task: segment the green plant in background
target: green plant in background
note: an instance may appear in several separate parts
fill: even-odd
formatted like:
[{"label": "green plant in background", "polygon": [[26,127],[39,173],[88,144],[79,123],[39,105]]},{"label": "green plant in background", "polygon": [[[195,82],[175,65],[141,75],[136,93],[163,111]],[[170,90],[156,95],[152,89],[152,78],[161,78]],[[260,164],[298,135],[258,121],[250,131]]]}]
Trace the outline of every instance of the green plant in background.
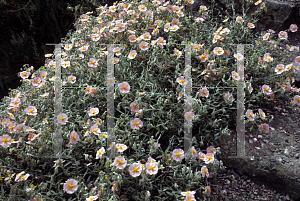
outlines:
[{"label": "green plant in background", "polygon": [[[62,84],[71,88],[62,90],[63,111],[57,118],[62,126],[63,154],[70,158],[54,160],[44,157],[53,154],[51,137],[54,131],[54,104],[55,56],[48,53],[45,65],[35,71],[33,67],[25,66],[21,70],[22,86],[10,92],[10,96],[4,98],[1,105],[1,161],[2,194],[6,197],[13,196],[20,199],[71,200],[195,200],[196,191],[200,200],[207,200],[213,189],[221,193],[221,187],[210,185],[208,178],[215,176],[218,169],[224,167],[215,154],[221,151],[214,140],[224,135],[230,135],[229,127],[235,118],[236,91],[208,87],[212,86],[232,87],[236,85],[239,76],[236,71],[236,62],[243,57],[229,43],[238,44],[246,39],[253,42],[253,47],[245,46],[245,79],[246,89],[245,104],[247,108],[245,112],[247,128],[258,124],[261,132],[268,133],[269,125],[263,122],[269,119],[263,112],[274,98],[288,97],[294,107],[300,104],[299,90],[293,87],[293,76],[299,71],[300,57],[296,57],[293,64],[284,64],[285,57],[289,55],[288,51],[280,48],[281,41],[286,39],[289,31],[296,32],[298,27],[291,25],[290,30],[280,32],[276,40],[271,31],[260,36],[252,36],[248,30],[255,26],[251,18],[235,15],[226,17],[221,24],[209,18],[211,11],[206,6],[200,6],[200,17],[191,22],[191,17],[186,14],[184,7],[194,2],[178,1],[173,3],[156,1],[124,1],[109,7],[98,7],[95,13],[89,12],[81,15],[75,24],[76,31],[70,33],[61,41],[64,49],[62,55]],[[184,95],[183,87],[187,84],[184,77],[184,46],[174,44],[191,44],[192,71],[191,75],[193,82],[200,87],[192,97],[192,112],[183,113]],[[114,104],[116,109],[115,143],[106,148],[106,122],[107,100],[105,87],[107,80],[116,87]],[[199,129],[193,136],[191,150],[192,158],[184,159],[182,128],[184,119],[198,125]],[[107,78],[107,48],[104,44],[122,44],[114,47],[114,78]],[[117,150],[115,159],[111,159],[105,155],[109,149]]]}]

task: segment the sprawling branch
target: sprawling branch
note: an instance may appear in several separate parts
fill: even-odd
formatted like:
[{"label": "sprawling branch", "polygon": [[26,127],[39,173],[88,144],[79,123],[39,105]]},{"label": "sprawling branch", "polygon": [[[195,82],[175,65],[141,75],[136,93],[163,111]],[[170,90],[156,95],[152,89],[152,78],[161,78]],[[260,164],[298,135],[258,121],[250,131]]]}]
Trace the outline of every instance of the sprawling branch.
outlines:
[{"label": "sprawling branch", "polygon": [[28,6],[31,1],[32,0],[29,0],[29,1],[24,7],[17,10],[8,10],[8,12],[17,12],[24,9]]}]

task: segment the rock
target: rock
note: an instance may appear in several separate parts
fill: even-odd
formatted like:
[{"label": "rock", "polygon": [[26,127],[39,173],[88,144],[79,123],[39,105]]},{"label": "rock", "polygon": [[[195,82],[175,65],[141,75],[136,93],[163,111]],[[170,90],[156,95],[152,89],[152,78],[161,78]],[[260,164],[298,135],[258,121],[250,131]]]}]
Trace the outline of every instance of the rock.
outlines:
[{"label": "rock", "polygon": [[[245,139],[245,150],[246,156],[254,156],[254,158],[228,158],[228,156],[236,156],[237,145],[235,141],[237,135],[236,130],[233,135],[227,138],[223,136],[217,141],[218,145],[214,146],[216,147],[220,146],[222,153],[217,156],[219,160],[221,160],[226,167],[231,168],[239,174],[242,175],[247,175],[255,181],[259,183],[274,189],[278,192],[289,195],[289,198],[296,200],[300,198],[300,168],[299,159],[290,155],[284,155],[285,148],[290,152],[299,153],[299,141],[296,137],[296,131],[300,130],[300,118],[297,116],[300,112],[300,106],[295,110],[288,106],[284,108],[288,115],[275,115],[271,123],[267,121],[265,122],[275,129],[273,131],[271,127],[268,133],[259,134],[258,128],[254,128],[251,132],[246,126]],[[249,133],[259,140],[253,144],[249,143]],[[263,135],[262,139],[257,138],[258,135]],[[273,160],[280,157],[283,160]],[[263,146],[259,146],[258,142],[265,145]],[[283,151],[274,152],[275,149]],[[261,149],[257,149],[254,147],[261,147]],[[282,113],[282,109],[278,112]]]}]

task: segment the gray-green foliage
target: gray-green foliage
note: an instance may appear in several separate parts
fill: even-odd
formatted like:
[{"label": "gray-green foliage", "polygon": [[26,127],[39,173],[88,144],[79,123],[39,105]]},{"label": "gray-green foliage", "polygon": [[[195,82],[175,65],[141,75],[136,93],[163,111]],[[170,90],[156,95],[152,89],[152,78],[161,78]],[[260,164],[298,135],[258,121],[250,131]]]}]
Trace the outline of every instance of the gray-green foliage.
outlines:
[{"label": "gray-green foliage", "polygon": [[[205,186],[209,186],[208,178],[202,178],[200,171],[205,162],[193,158],[179,162],[173,160],[166,162],[174,149],[184,149],[183,137],[184,119],[184,95],[178,102],[177,97],[184,88],[175,81],[185,70],[184,46],[168,44],[204,44],[200,52],[192,51],[192,68],[197,70],[192,72],[193,83],[201,83],[205,86],[217,86],[230,87],[237,84],[231,77],[231,72],[236,70],[236,59],[232,56],[236,51],[236,46],[226,46],[227,41],[236,44],[250,37],[249,31],[244,32],[245,27],[234,22],[237,16],[230,16],[229,25],[223,24],[231,30],[229,35],[224,36],[223,44],[218,43],[212,43],[214,33],[220,25],[209,19],[202,23],[198,22],[191,23],[189,16],[181,17],[164,11],[159,15],[162,22],[159,34],[150,36],[152,41],[162,36],[167,42],[164,48],[157,46],[152,47],[149,40],[149,51],[140,51],[138,42],[129,45],[128,37],[130,28],[134,29],[137,37],[145,33],[150,20],[145,18],[143,23],[137,22],[122,32],[111,32],[109,37],[103,38],[96,42],[89,39],[92,29],[99,26],[95,16],[87,14],[90,22],[83,29],[83,23],[78,20],[75,25],[82,31],[69,33],[67,38],[62,39],[62,44],[73,44],[72,50],[66,51],[66,60],[71,62],[71,68],[62,68],[62,75],[63,86],[75,87],[80,86],[99,86],[94,97],[85,93],[83,88],[63,89],[62,94],[63,111],[68,117],[68,123],[62,126],[63,148],[63,155],[67,156],[64,163],[54,166],[54,160],[45,158],[53,153],[53,145],[50,138],[53,134],[54,114],[54,104],[53,99],[39,96],[45,93],[53,93],[53,81],[49,80],[56,74],[50,66],[44,66],[34,72],[37,78],[43,70],[48,73],[44,85],[37,89],[31,82],[24,81],[23,85],[13,91],[26,93],[22,98],[22,110],[14,114],[16,122],[21,123],[28,117],[26,125],[40,132],[40,139],[33,145],[26,144],[27,138],[27,132],[17,149],[14,144],[7,148],[0,147],[2,155],[0,165],[17,173],[23,170],[31,175],[24,185],[9,180],[6,184],[16,186],[21,190],[29,187],[31,183],[35,185],[39,184],[32,193],[26,194],[32,198],[37,194],[48,200],[58,200],[63,198],[71,200],[83,200],[95,194],[92,190],[93,186],[98,186],[97,191],[104,185],[106,190],[100,195],[102,200],[119,200],[119,196],[123,194],[129,196],[131,200],[144,200],[146,191],[151,191],[151,200],[178,200],[182,198],[179,192],[194,191],[199,191],[204,200],[203,190]],[[193,145],[197,151],[203,151],[219,137],[230,134],[228,122],[236,117],[236,100],[225,103],[222,88],[210,89],[208,98],[201,96],[199,90],[192,94],[194,119],[193,123],[198,124],[199,131],[193,134]],[[127,164],[126,169],[120,170],[112,165],[113,161],[109,158],[95,159],[96,153],[103,146],[107,152],[106,141],[90,132],[87,136],[84,136],[96,118],[102,118],[103,122],[99,127],[101,131],[105,132],[107,104],[106,90],[99,89],[106,85],[107,73],[107,57],[100,48],[106,47],[98,43],[115,44],[121,44],[114,47],[121,47],[125,44],[125,48],[120,50],[119,61],[115,66],[115,127],[116,143],[124,144],[130,147],[124,153],[116,153],[125,157]],[[276,53],[265,43],[258,48],[245,46],[245,59],[248,64],[245,70],[249,77],[246,82],[246,107],[255,100],[270,101],[268,97],[263,96],[261,89],[262,84],[267,84],[278,93],[274,80],[282,83],[286,78],[282,75],[269,78],[269,73],[273,72],[271,66],[262,70],[257,65],[258,59],[257,55],[263,56],[265,52]],[[149,180],[147,173],[135,178],[128,173],[129,164],[140,161],[145,164],[149,156],[159,162],[159,172]],[[206,82],[201,74],[206,67],[209,61],[214,59],[218,61],[210,66],[221,69],[216,81],[209,79]],[[79,186],[78,190],[72,195],[66,194],[63,189],[63,183],[70,178],[77,179]],[[170,22],[169,15],[179,19],[182,23],[176,32],[164,32],[166,21]],[[213,54],[213,49],[224,45],[231,52],[231,56],[227,58]],[[1,117],[8,118],[7,110],[10,100],[6,97],[1,104]],[[143,127],[136,131],[131,128],[130,123],[134,118],[139,118],[143,123]],[[80,137],[80,141],[74,145],[69,145],[71,131],[76,131]],[[88,41],[89,46],[84,59],[78,59],[79,52],[78,48],[83,46]],[[29,106],[35,106],[38,112],[37,116],[27,116],[23,110]],[[130,90],[127,94],[121,93],[118,87],[121,82],[127,82],[130,86]],[[130,106],[134,101],[143,111],[138,117],[131,111]],[[204,63],[194,58],[207,51],[210,55],[208,61]],[[90,58],[100,59],[96,69],[89,69],[88,64]],[[95,107],[99,109],[99,114],[94,117],[88,116],[88,107]],[[213,164],[209,164],[209,171],[215,173],[218,167],[217,160]],[[75,84],[65,83],[70,75],[76,76]],[[115,180],[119,186],[115,194],[111,193],[111,188]],[[129,59],[128,54],[133,50],[138,50],[135,59]],[[257,86],[250,95],[247,86],[251,83]],[[176,58],[174,48],[179,49],[183,54],[180,58]],[[128,2],[124,1],[121,3],[132,3],[130,9],[137,9],[136,2]],[[152,144],[156,141],[160,141],[161,147],[156,149]],[[264,80],[255,80],[259,71],[263,76]],[[11,133],[11,137],[18,141],[19,133]],[[44,180],[33,180],[37,175],[43,175]],[[18,164],[18,154],[25,164]],[[113,19],[110,17],[103,17],[106,23]],[[255,104],[252,109],[265,108]],[[236,91],[231,89],[232,96],[236,98]],[[2,127],[1,134],[7,134],[6,129]],[[286,92],[285,96],[292,96],[293,92]],[[278,58],[275,63],[281,63],[283,58]],[[288,72],[284,75],[293,76],[293,72]],[[10,92],[10,97],[14,97],[16,93]],[[43,124],[43,119],[47,120],[49,124]],[[81,43],[79,47],[75,47],[75,43]],[[89,119],[89,124],[82,128]],[[23,70],[30,70],[26,66]],[[39,147],[44,150],[39,152]],[[139,94],[146,91],[144,95]]]}]

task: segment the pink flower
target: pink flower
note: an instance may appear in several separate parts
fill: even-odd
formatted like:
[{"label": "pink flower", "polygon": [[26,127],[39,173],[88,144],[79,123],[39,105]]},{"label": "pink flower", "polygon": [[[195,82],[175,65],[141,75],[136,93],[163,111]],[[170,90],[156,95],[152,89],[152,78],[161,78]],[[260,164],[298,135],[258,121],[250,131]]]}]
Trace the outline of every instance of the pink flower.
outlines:
[{"label": "pink flower", "polygon": [[291,24],[289,29],[290,29],[291,32],[296,32],[298,30],[298,26],[295,24]]},{"label": "pink flower", "polygon": [[139,116],[142,112],[144,110],[140,109],[142,110],[137,111],[135,115],[135,116]]},{"label": "pink flower", "polygon": [[114,165],[118,167],[116,168],[123,169],[126,167],[127,162],[124,158],[124,156],[119,156],[115,158]]},{"label": "pink flower", "polygon": [[199,158],[204,161],[205,157],[205,154],[201,152],[199,152]]},{"label": "pink flower", "polygon": [[224,54],[224,50],[220,47],[215,47],[213,51],[215,55],[223,55]]},{"label": "pink flower", "polygon": [[91,129],[90,127],[91,132],[95,133],[94,134],[99,136],[99,135],[101,132],[99,128],[97,127],[99,126],[91,126]]},{"label": "pink flower", "polygon": [[138,118],[134,118],[136,119],[133,119],[130,123],[132,129],[137,129],[138,130],[143,127],[143,122]]},{"label": "pink flower", "polygon": [[117,182],[115,180],[114,182],[111,190],[114,192],[115,190],[118,186]]},{"label": "pink flower", "polygon": [[182,96],[182,90],[179,94],[177,99],[179,100]]},{"label": "pink flower", "polygon": [[270,95],[272,91],[270,87],[267,85],[263,85],[262,87],[264,95],[265,94]]},{"label": "pink flower", "polygon": [[158,170],[158,166],[157,163],[151,162],[152,163],[147,162],[146,165],[146,172],[150,175],[152,175],[157,174]]},{"label": "pink flower", "polygon": [[154,142],[153,145],[159,147],[160,145],[160,143],[156,142]]},{"label": "pink flower", "polygon": [[78,188],[78,182],[74,179],[68,179],[64,184],[64,190],[69,194],[73,194]]},{"label": "pink flower", "polygon": [[27,115],[36,116],[37,114],[37,109],[33,106],[29,106],[29,107],[25,109],[25,111]]},{"label": "pink flower", "polygon": [[128,147],[124,144],[119,144],[119,143],[115,145],[117,149],[118,152],[124,152]]},{"label": "pink flower", "polygon": [[206,97],[206,99],[209,95],[209,92],[206,87],[204,89],[203,87],[200,91],[200,93],[202,97]]},{"label": "pink flower", "polygon": [[297,94],[294,98],[294,103],[299,106],[300,106],[300,96],[298,95]]},{"label": "pink flower", "polygon": [[182,161],[182,160],[184,157],[184,151],[181,149],[176,149],[174,150],[173,151],[172,158],[176,161]]},{"label": "pink flower", "polygon": [[96,155],[96,159],[100,159],[98,158],[102,159],[102,157],[105,152],[105,150],[103,146],[102,148],[98,150]]},{"label": "pink flower", "polygon": [[297,56],[295,59],[295,63],[299,65],[300,65],[300,56]]},{"label": "pink flower", "polygon": [[79,139],[79,135],[76,133],[78,132],[72,131],[70,135],[70,141],[72,144],[76,144],[77,143]]},{"label": "pink flower", "polygon": [[279,39],[287,39],[288,37],[287,32],[283,31],[280,31],[278,35]]},{"label": "pink flower", "polygon": [[225,102],[230,101],[228,100],[232,101],[235,99],[233,98],[231,93],[226,93],[224,96],[224,98]]},{"label": "pink flower", "polygon": [[207,153],[217,154],[216,153],[216,148],[215,150],[214,146],[211,146],[207,147]]},{"label": "pink flower", "polygon": [[233,55],[235,56],[234,57],[238,60],[243,60],[243,58],[244,58],[242,54],[238,53]]},{"label": "pink flower", "polygon": [[176,80],[181,86],[185,86],[186,84],[185,78],[182,76],[178,77]]},{"label": "pink flower", "polygon": [[262,120],[264,120],[265,116],[265,114],[262,109],[258,109],[259,114]]},{"label": "pink flower", "polygon": [[214,154],[212,153],[207,153],[204,160],[205,162],[205,164],[213,163],[214,159]]},{"label": "pink flower", "polygon": [[26,71],[22,71],[21,73],[20,71],[20,75],[22,79],[27,79],[29,77],[30,73]]},{"label": "pink flower", "polygon": [[232,75],[233,79],[238,80],[240,79],[240,76],[236,73],[238,72],[232,71]]},{"label": "pink flower", "polygon": [[282,85],[282,88],[286,91],[287,91],[291,90],[291,86],[289,82],[287,82],[286,85]]},{"label": "pink flower", "polygon": [[23,181],[27,180],[27,179],[30,175],[29,174],[23,175],[25,173],[23,170],[22,172],[16,175],[15,182]]},{"label": "pink flower", "polygon": [[195,51],[200,51],[201,47],[199,44],[195,44],[194,43],[193,48]]},{"label": "pink flower", "polygon": [[230,55],[230,51],[228,50],[224,50],[224,52],[223,56],[225,57],[229,57]]},{"label": "pink flower", "polygon": [[89,114],[87,115],[91,116],[95,116],[99,113],[99,109],[97,108],[91,108],[88,112]]},{"label": "pink flower", "polygon": [[248,109],[246,113],[247,118],[248,117],[250,121],[254,121],[255,117],[255,115],[254,115],[252,110]]},{"label": "pink flower", "polygon": [[193,196],[195,195],[187,195],[185,200],[183,201],[196,201],[195,197]]},{"label": "pink flower", "polygon": [[253,88],[251,85],[252,85],[250,82],[248,86],[249,94],[251,94],[253,90]]},{"label": "pink flower", "polygon": [[148,45],[149,43],[143,41],[144,42],[142,42],[139,44],[139,48],[144,51],[148,49],[149,48]]},{"label": "pink flower", "polygon": [[132,177],[136,177],[140,175],[142,171],[142,166],[140,162],[136,163],[134,163],[130,165],[129,170],[129,172]]},{"label": "pink flower", "polygon": [[93,98],[97,92],[97,88],[93,88],[92,86],[90,93],[89,93]]},{"label": "pink flower", "polygon": [[202,176],[203,177],[207,176],[208,178],[209,174],[208,170],[206,166],[204,166],[201,168],[201,172]]},{"label": "pink flower", "polygon": [[208,196],[210,196],[211,190],[210,186],[206,186],[205,189],[205,194]]},{"label": "pink flower", "polygon": [[21,100],[17,97],[13,98],[12,98],[10,103],[9,106],[18,107],[19,107],[19,106],[21,102]]},{"label": "pink flower", "polygon": [[186,114],[184,115],[186,120],[190,122],[191,122],[194,116],[193,112],[186,112],[188,113],[184,113]]},{"label": "pink flower", "polygon": [[189,191],[185,192],[181,192],[181,195],[186,196],[195,196],[193,195],[197,192],[193,191]]},{"label": "pink flower", "polygon": [[83,47],[79,48],[79,51],[82,52],[87,51],[89,46],[81,46]]},{"label": "pink flower", "polygon": [[131,102],[130,107],[133,112],[138,112],[139,111],[139,107],[136,103],[132,103]]},{"label": "pink flower", "polygon": [[206,53],[204,53],[200,56],[201,62],[205,63],[204,62],[208,59],[209,55]]},{"label": "pink flower", "polygon": [[255,25],[252,23],[248,23],[247,25],[248,27],[253,29],[254,27],[255,29]]},{"label": "pink flower", "polygon": [[137,54],[136,50],[133,50],[129,53],[128,58],[130,59],[134,59],[135,58]]},{"label": "pink flower", "polygon": [[64,47],[65,50],[69,51],[73,46],[72,44],[66,44]]},{"label": "pink flower", "polygon": [[62,113],[58,115],[57,119],[58,123],[62,123],[60,124],[65,125],[66,123],[67,121],[68,123],[68,118],[66,114],[64,113]]},{"label": "pink flower", "polygon": [[12,138],[8,135],[2,135],[4,136],[0,136],[0,145],[4,147],[9,147],[10,146],[12,142]]},{"label": "pink flower", "polygon": [[198,157],[197,151],[195,149],[193,145],[190,149],[190,150],[192,154],[193,159],[194,157]]},{"label": "pink flower", "polygon": [[89,63],[88,61],[88,66],[94,68],[96,68],[98,64],[97,60],[93,58],[90,58]]},{"label": "pink flower", "polygon": [[119,84],[119,89],[121,92],[122,93],[128,93],[130,90],[130,86],[127,82],[123,82]]},{"label": "pink flower", "polygon": [[239,24],[240,23],[244,22],[243,18],[239,16],[237,18],[236,16],[236,20]]},{"label": "pink flower", "polygon": [[264,133],[268,133],[269,131],[269,125],[267,124],[261,124],[259,127],[259,131],[263,131]]},{"label": "pink flower", "polygon": [[283,64],[278,64],[275,69],[275,72],[278,74],[280,74],[285,71],[285,68]]},{"label": "pink flower", "polygon": [[41,81],[42,80],[38,77],[34,77],[36,78],[33,78],[32,83],[33,86],[39,86],[39,85]]},{"label": "pink flower", "polygon": [[156,41],[158,44],[158,46],[159,44],[162,49],[163,45],[166,45],[166,39],[165,41],[163,37],[159,37]]},{"label": "pink flower", "polygon": [[16,130],[16,124],[14,123],[11,123],[7,124],[8,129],[7,127],[8,134],[9,133],[14,133]]},{"label": "pink flower", "polygon": [[[135,42],[137,37],[134,35],[130,35],[128,38],[130,43],[131,43]],[[135,51],[135,53],[136,53],[136,52]]]},{"label": "pink flower", "polygon": [[91,196],[88,198],[86,198],[86,201],[92,201],[97,200],[99,196],[97,195],[95,196]]}]

